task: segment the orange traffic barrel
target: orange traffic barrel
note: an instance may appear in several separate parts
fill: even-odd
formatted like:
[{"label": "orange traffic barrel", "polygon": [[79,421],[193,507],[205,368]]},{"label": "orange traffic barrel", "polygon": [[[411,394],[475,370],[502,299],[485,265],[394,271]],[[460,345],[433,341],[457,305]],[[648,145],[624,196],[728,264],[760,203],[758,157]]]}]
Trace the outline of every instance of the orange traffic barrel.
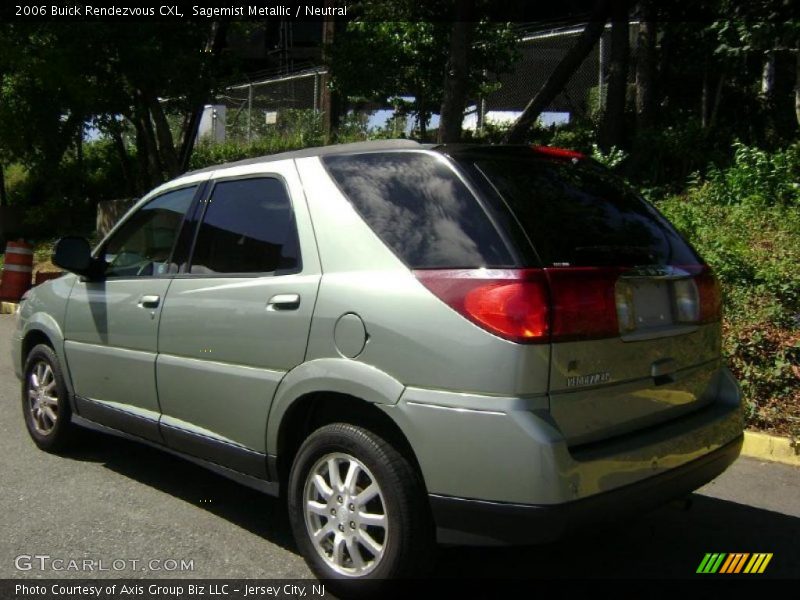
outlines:
[{"label": "orange traffic barrel", "polygon": [[14,302],[18,302],[24,293],[31,288],[33,260],[33,250],[31,245],[21,240],[15,242],[11,241],[7,243],[0,287],[0,299]]}]

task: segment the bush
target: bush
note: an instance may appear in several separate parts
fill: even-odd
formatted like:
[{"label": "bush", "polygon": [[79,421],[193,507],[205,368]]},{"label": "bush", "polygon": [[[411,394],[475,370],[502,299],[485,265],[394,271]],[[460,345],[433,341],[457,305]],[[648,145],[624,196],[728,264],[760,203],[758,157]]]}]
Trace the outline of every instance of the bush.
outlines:
[{"label": "bush", "polygon": [[712,166],[705,177],[709,184],[706,192],[712,201],[725,205],[745,203],[761,206],[768,206],[772,204],[800,207],[800,143],[796,143],[788,148],[771,153],[736,141],[732,144],[734,148],[734,162],[732,167],[727,169]]},{"label": "bush", "polygon": [[662,199],[657,205],[693,244],[719,276],[725,299],[724,349],[744,391],[749,422],[753,426],[782,433],[800,433],[800,332],[800,269],[800,215],[796,184],[799,162],[796,147],[770,154],[738,144],[736,148],[734,164],[727,169],[711,168],[706,178],[694,176],[686,194]]}]

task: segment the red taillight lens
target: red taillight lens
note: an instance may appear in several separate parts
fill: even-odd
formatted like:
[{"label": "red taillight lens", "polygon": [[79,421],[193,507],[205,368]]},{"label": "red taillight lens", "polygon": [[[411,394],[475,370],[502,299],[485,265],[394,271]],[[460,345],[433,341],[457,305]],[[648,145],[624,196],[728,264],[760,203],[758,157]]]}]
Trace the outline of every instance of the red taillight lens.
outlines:
[{"label": "red taillight lens", "polygon": [[416,277],[439,298],[461,314],[483,328],[505,339],[525,343],[549,342],[549,301],[546,277],[543,271],[535,269],[505,270],[477,270],[415,270]]},{"label": "red taillight lens", "polygon": [[722,300],[721,291],[718,280],[709,267],[704,267],[700,273],[694,278],[697,286],[700,304],[700,323],[707,323],[721,320],[722,304]]},{"label": "red taillight lens", "polygon": [[541,341],[546,340],[548,333],[548,304],[545,285],[537,281],[517,281],[506,283],[494,283],[478,287],[468,292],[464,299],[464,309],[467,315],[479,324],[505,338],[524,342]]},{"label": "red taillight lens", "polygon": [[552,341],[559,341],[612,337],[619,335],[615,289],[616,282],[623,269],[616,268],[568,267],[546,269],[549,280],[552,300]]}]

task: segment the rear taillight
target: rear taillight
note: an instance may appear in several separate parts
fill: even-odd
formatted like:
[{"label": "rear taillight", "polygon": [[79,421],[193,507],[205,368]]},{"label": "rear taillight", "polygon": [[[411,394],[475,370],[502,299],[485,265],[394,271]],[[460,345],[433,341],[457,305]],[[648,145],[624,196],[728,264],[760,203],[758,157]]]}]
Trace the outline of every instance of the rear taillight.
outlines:
[{"label": "rear taillight", "polygon": [[721,291],[718,280],[711,269],[706,266],[693,278],[697,286],[700,306],[699,313],[699,323],[707,323],[721,320],[722,312],[722,298]]},{"label": "rear taillight", "polygon": [[[636,308],[632,288],[619,278],[629,269],[613,267],[556,267],[541,269],[476,269],[454,270],[415,270],[414,275],[435,295],[462,315],[486,330],[507,340],[522,343],[544,343],[617,337],[637,330]],[[721,311],[720,288],[709,267],[683,267],[687,277],[674,280],[670,285],[674,308],[674,322],[689,324],[706,323],[720,320]]]},{"label": "rear taillight", "polygon": [[505,339],[522,343],[541,343],[617,336],[619,332],[614,294],[614,284],[619,274],[618,269],[576,268],[556,268],[552,269],[464,270],[415,270],[416,277],[439,298],[461,314],[483,328]]},{"label": "rear taillight", "polygon": [[672,284],[673,298],[676,322],[687,324],[702,324],[719,321],[721,317],[721,292],[718,282],[711,269],[705,266],[692,266],[680,267],[691,276],[675,280]]},{"label": "rear taillight", "polygon": [[439,298],[465,317],[494,334],[515,342],[532,343],[549,341],[549,309],[548,288],[544,271],[535,269],[503,270],[476,269],[472,270],[415,270],[416,277]]},{"label": "rear taillight", "polygon": [[569,267],[546,269],[549,279],[552,298],[552,341],[565,341],[581,339],[594,339],[618,336],[620,332],[615,295],[616,282],[623,270],[618,268]]}]

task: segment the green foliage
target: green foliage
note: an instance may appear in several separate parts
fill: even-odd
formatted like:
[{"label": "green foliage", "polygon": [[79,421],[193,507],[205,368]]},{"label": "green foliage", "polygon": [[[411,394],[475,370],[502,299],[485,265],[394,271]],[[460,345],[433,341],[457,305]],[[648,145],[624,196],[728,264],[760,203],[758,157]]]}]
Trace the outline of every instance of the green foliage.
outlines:
[{"label": "green foliage", "polygon": [[730,138],[719,129],[704,128],[699,119],[688,114],[683,114],[670,124],[639,131],[633,142],[631,152],[632,160],[627,166],[625,174],[635,181],[648,186],[667,185],[678,186],[678,192],[691,173],[705,169],[709,164],[726,165],[730,162]]},{"label": "green foliage", "polygon": [[593,144],[592,147],[591,157],[601,164],[612,170],[620,166],[628,157],[628,153],[621,149],[613,145],[607,152],[602,150],[597,144]]},{"label": "green foliage", "polygon": [[[338,37],[330,50],[332,56],[333,88],[354,101],[366,100],[396,107],[426,124],[432,113],[439,111],[442,100],[445,67],[448,61],[452,23],[441,17],[453,13],[455,3],[451,0],[436,0],[422,4],[408,0],[399,0],[392,3],[368,3],[362,6],[363,17],[349,22],[345,34]],[[481,21],[475,24],[469,63],[469,97],[476,97],[496,89],[496,83],[486,73],[499,74],[508,71],[517,57],[516,44],[517,38],[509,24]],[[410,103],[402,100],[403,95],[414,97]]]},{"label": "green foliage", "polygon": [[724,169],[714,166],[709,169],[706,176],[709,185],[707,191],[712,201],[721,204],[733,204],[746,203],[761,206],[768,206],[772,204],[800,207],[800,143],[796,143],[788,148],[770,153],[755,147],[746,146],[739,141],[734,141],[734,163],[732,168]]},{"label": "green foliage", "polygon": [[738,144],[736,150],[734,164],[727,169],[711,168],[707,178],[695,177],[685,195],[664,198],[657,205],[695,247],[714,269],[721,282],[725,298],[724,348],[745,393],[750,424],[787,433],[800,407],[800,388],[798,384],[800,351],[800,268],[800,214],[798,210],[797,173],[800,163],[797,146],[771,154]]},{"label": "green foliage", "polygon": [[[203,139],[197,146],[191,158],[190,169],[196,169],[222,163],[298,149],[323,145],[324,139],[322,128],[322,113],[308,109],[287,109],[279,112],[277,124],[267,126],[249,143],[236,139],[223,143],[213,143]],[[382,132],[368,130],[365,116],[351,115],[345,119],[345,125],[338,135],[338,142],[359,141],[380,137]]]}]

